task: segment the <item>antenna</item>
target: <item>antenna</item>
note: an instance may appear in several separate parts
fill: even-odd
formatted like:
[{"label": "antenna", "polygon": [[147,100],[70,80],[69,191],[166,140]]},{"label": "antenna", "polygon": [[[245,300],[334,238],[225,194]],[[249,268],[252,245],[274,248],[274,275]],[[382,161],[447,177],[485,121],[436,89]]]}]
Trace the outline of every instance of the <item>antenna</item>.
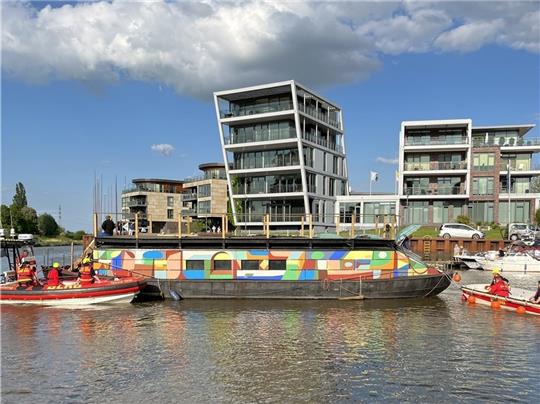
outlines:
[{"label": "antenna", "polygon": [[58,217],[59,221],[58,225],[61,227],[62,218],[61,213],[61,205],[59,205],[58,210]]}]

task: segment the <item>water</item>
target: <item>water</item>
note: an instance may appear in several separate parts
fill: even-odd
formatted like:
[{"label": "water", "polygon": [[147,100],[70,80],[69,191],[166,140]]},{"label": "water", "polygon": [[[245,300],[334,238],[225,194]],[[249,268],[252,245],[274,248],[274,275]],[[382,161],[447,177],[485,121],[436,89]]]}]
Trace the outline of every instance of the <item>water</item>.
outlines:
[{"label": "water", "polygon": [[[437,298],[387,301],[267,301],[261,300],[229,301],[205,300],[156,302],[77,309],[2,306],[1,342],[2,352],[2,403],[79,402],[91,403],[108,402],[276,402],[447,402],[488,400],[492,402],[538,402],[540,398],[538,375],[540,360],[540,318],[463,304],[458,289],[452,287]],[[489,274],[470,271],[463,273],[463,284],[489,280]],[[510,279],[515,286],[535,287],[537,278]]]}]

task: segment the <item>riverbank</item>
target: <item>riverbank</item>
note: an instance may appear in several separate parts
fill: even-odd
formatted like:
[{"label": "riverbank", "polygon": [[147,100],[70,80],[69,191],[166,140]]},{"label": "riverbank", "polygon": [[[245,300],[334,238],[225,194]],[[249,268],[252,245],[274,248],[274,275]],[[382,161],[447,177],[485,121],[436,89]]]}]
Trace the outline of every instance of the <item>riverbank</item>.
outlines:
[{"label": "riverbank", "polygon": [[64,246],[68,246],[72,243],[75,245],[82,245],[84,241],[80,240],[76,240],[63,236],[47,237],[41,236],[37,236],[35,246],[40,247],[49,247]]}]

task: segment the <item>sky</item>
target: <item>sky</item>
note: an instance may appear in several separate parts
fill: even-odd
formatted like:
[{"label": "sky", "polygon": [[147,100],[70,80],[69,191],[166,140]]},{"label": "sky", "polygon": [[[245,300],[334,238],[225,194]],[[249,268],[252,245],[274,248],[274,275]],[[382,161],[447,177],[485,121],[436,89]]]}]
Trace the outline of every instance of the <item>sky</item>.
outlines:
[{"label": "sky", "polygon": [[[370,170],[379,172],[379,181],[372,187],[375,192],[392,192],[395,188],[400,123],[404,120],[471,118],[474,125],[540,124],[540,2],[327,2],[161,2],[114,1],[85,3],[4,2],[2,6],[1,203],[10,205],[17,181],[25,185],[30,205],[40,213],[48,212],[57,218],[61,205],[61,225],[70,230],[91,230],[94,178],[102,178],[105,206],[114,204],[115,183],[119,191],[134,178],[160,178],[183,179],[197,174],[199,163],[222,160],[212,93],[220,90],[292,79],[313,89],[342,107],[343,111],[350,184],[354,191],[368,191]],[[537,127],[527,136],[539,138]]]}]

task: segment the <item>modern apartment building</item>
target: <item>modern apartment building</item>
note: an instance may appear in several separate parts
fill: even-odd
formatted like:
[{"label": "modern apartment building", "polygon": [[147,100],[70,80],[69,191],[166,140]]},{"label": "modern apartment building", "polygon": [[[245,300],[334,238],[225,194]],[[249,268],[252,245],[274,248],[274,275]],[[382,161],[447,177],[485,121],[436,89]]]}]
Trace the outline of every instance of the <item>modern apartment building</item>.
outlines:
[{"label": "modern apartment building", "polygon": [[139,218],[151,225],[150,232],[157,233],[161,232],[168,223],[177,223],[182,204],[181,195],[183,191],[183,181],[163,179],[132,179],[133,186],[122,191],[122,215],[124,220],[133,222],[135,214],[139,213]]},{"label": "modern apartment building", "polygon": [[227,213],[227,184],[224,163],[205,163],[198,167],[203,173],[199,176],[180,181],[164,179],[132,179],[133,186],[122,191],[122,216],[125,221],[133,222],[137,212],[144,227],[152,225],[148,232],[157,233],[175,233],[178,229],[178,221],[181,214],[185,222],[187,218],[196,219],[210,219],[215,218],[217,224],[223,215]]},{"label": "modern apartment building", "polygon": [[184,180],[182,197],[182,215],[186,216],[202,218],[213,218],[220,219],[223,214],[227,214],[227,186],[225,165],[222,163],[207,163],[199,165],[199,169],[202,171],[202,175],[194,178],[189,178]]},{"label": "modern apartment building", "polygon": [[348,194],[348,179],[341,108],[294,81],[280,82],[213,93],[215,105],[233,212],[237,225],[259,227],[265,214],[270,214],[270,225],[274,228],[296,228],[300,225],[302,216],[312,214],[314,225],[318,227],[335,226],[334,207],[336,196]]},{"label": "modern apartment building", "polygon": [[402,122],[400,136],[399,170],[400,174],[399,185],[400,213],[403,223],[436,224],[455,221],[458,215],[466,215],[474,222],[490,223],[529,222],[533,220],[535,211],[539,206],[540,196],[531,185],[540,174],[540,169],[533,164],[534,155],[540,151],[539,139],[530,139],[525,136],[535,125],[484,126],[474,127],[470,119],[414,121]]}]

